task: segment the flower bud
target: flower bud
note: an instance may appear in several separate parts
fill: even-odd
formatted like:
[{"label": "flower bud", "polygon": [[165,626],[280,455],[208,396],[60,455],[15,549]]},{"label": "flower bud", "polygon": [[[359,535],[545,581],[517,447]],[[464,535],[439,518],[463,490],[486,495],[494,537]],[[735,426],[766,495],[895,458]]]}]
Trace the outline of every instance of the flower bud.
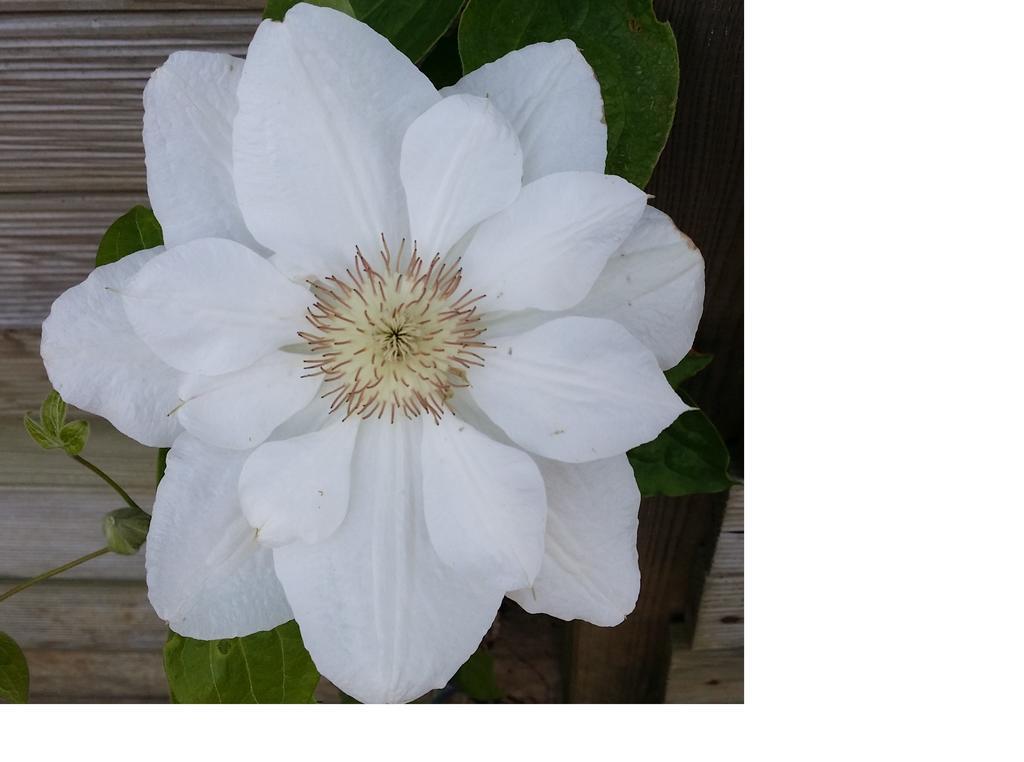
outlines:
[{"label": "flower bud", "polygon": [[126,507],[109,512],[104,518],[103,528],[109,549],[117,553],[127,555],[135,554],[146,540],[150,523],[150,516],[142,511],[135,508]]}]

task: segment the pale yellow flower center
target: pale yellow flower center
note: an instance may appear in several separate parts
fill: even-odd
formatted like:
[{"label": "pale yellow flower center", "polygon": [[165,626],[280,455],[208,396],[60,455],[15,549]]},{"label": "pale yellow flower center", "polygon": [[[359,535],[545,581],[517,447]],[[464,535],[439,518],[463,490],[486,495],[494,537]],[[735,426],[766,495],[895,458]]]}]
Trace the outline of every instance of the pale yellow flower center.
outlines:
[{"label": "pale yellow flower center", "polygon": [[333,275],[309,283],[318,300],[306,317],[315,330],[299,333],[314,354],[307,362],[308,375],[323,375],[326,386],[323,398],[330,399],[331,413],[344,409],[346,418],[353,415],[394,421],[399,414],[411,419],[426,411],[439,421],[455,386],[467,386],[466,371],[485,362],[480,352],[490,347],[478,338],[485,330],[480,327],[476,304],[483,296],[461,288],[462,272],[458,261],[443,264],[437,255],[427,264],[414,250],[403,262],[404,241],[394,257],[382,236],[379,267],[374,268],[358,248],[351,268],[342,276]]}]

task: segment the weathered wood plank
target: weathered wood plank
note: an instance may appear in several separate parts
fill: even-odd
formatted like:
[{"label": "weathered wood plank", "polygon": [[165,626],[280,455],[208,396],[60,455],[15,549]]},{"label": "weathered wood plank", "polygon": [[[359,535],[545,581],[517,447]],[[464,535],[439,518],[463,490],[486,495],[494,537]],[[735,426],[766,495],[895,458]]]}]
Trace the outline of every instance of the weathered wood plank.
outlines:
[{"label": "weathered wood plank", "polygon": [[43,12],[102,12],[208,10],[262,10],[265,5],[264,0],[4,0],[0,5],[0,13]]},{"label": "weathered wood plank", "polygon": [[[58,451],[41,449],[27,436],[20,418],[2,417],[0,421],[0,485],[9,490],[29,488],[50,489],[55,485],[68,489],[107,490],[113,499],[117,498],[96,476]],[[145,501],[154,488],[156,451],[138,444],[118,432],[102,419],[91,418],[91,433],[85,456],[105,471],[137,499]]]},{"label": "weathered wood plank", "polygon": [[[109,511],[122,506],[115,494],[103,485],[85,488],[15,489],[0,486],[0,578],[29,578],[104,546],[101,524],[103,516]],[[62,574],[62,579],[142,580],[145,576],[143,554],[131,556],[108,554]],[[136,491],[133,496],[147,507],[152,503],[152,489],[146,492]]]},{"label": "weathered wood plank", "polygon": [[742,575],[744,570],[744,490],[743,485],[739,484],[730,489],[725,508],[721,530],[715,550],[710,572],[711,575]]},{"label": "weathered wood plank", "polygon": [[697,651],[687,648],[685,628],[673,628],[673,639],[674,645],[665,699],[666,703],[700,703],[705,704],[744,703],[744,654],[742,648]]},{"label": "weathered wood plank", "polygon": [[[166,638],[166,625],[158,619],[149,603],[145,584],[138,582],[121,583],[68,580],[62,577],[44,582],[20,593],[4,602],[0,609],[0,629],[8,633],[25,649],[47,649],[111,651],[160,650]],[[5,587],[8,580],[3,580],[0,587]]]},{"label": "weathered wood plank", "polygon": [[719,536],[710,573],[712,575],[742,575],[744,558],[744,532],[722,531]]},{"label": "weathered wood plank", "polygon": [[[38,328],[55,298],[68,288],[82,281],[92,269],[98,242],[111,222],[133,205],[147,202],[145,192],[101,194],[0,194],[0,266],[4,274],[4,284],[0,291],[0,328]],[[0,403],[4,410],[10,405],[4,396]],[[9,339],[5,332],[3,341],[18,340],[18,334]],[[8,383],[6,372],[0,383]]]},{"label": "weathered wood plank", "polygon": [[501,607],[490,648],[494,660],[496,682],[503,692],[507,703],[558,703],[563,700],[564,688],[561,670],[566,628],[566,623],[548,616],[528,614],[512,601],[506,600]]},{"label": "weathered wood plank", "polygon": [[640,595],[635,610],[616,628],[603,628],[580,622],[571,623],[567,672],[567,699],[573,703],[657,703],[663,701],[671,650],[669,627],[672,619],[687,610],[704,574],[690,572],[701,565],[697,561],[713,518],[713,500],[706,495],[684,499],[654,498],[645,500],[641,506],[638,548],[641,577]]},{"label": "weathered wood plank", "polygon": [[655,0],[656,13],[671,24],[677,38],[681,68],[678,106],[675,123],[648,190],[655,198],[652,204],[667,212],[701,249],[706,263],[706,291],[704,312],[695,342],[696,349],[714,354],[716,360],[687,386],[694,397],[716,425],[730,449],[738,473],[742,473],[743,438],[743,0],[716,0],[707,3],[690,0]]},{"label": "weathered wood plank", "polygon": [[744,572],[743,485],[736,485],[731,489],[726,503],[721,532],[718,539],[710,569],[705,582],[692,636],[692,649],[697,650],[706,650],[742,648],[744,641]]},{"label": "weathered wood plank", "polygon": [[219,10],[176,12],[88,13],[0,13],[0,130],[0,188],[7,192],[32,191],[56,192],[145,191],[145,176],[141,136],[142,90],[151,72],[176,50],[210,50],[243,56],[260,17],[259,9]]},{"label": "weathered wood plank", "polygon": [[703,598],[692,640],[692,649],[697,650],[710,650],[742,647],[744,643],[744,581],[742,575],[712,576],[705,581]]},{"label": "weathered wood plank", "polygon": [[722,531],[744,533],[744,489],[742,483],[735,486],[730,490],[723,520]]},{"label": "weathered wood plank", "polygon": [[19,417],[26,412],[36,410],[48,392],[50,386],[39,353],[39,338],[40,334],[38,330],[0,330],[0,365],[3,369],[0,379],[0,417]]},{"label": "weathered wood plank", "polygon": [[[704,252],[707,282],[704,314],[695,347],[716,354],[716,361],[694,380],[690,391],[719,427],[741,471],[742,463],[742,326],[743,189],[742,0],[699,3],[665,0],[654,3],[657,14],[672,25],[679,44],[681,71],[679,110],[664,153],[648,188],[657,207],[667,212]],[[670,655],[669,621],[681,616],[688,631],[692,631],[700,598],[699,592],[719,528],[714,511],[664,502],[655,509],[650,501],[642,510],[640,550],[643,579],[638,607],[621,626],[609,630],[573,623],[567,694],[572,701],[662,701]]]},{"label": "weathered wood plank", "polygon": [[110,652],[106,651],[28,649],[25,653],[30,673],[30,703],[67,702],[105,703],[111,701],[139,703],[168,701],[169,695],[162,665],[162,650]]}]

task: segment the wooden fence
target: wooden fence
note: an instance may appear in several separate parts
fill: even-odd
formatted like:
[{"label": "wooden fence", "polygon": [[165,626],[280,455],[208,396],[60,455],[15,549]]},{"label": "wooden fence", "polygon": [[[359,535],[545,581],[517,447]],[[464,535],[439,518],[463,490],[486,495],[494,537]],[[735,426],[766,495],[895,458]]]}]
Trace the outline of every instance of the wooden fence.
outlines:
[{"label": "wooden fence", "polygon": [[[241,56],[260,18],[261,0],[0,0],[0,471],[0,588],[100,546],[99,518],[118,503],[100,482],[58,454],[39,451],[21,430],[21,414],[36,406],[49,388],[38,354],[39,326],[55,296],[87,275],[101,234],[117,215],[146,199],[141,132],[141,91],[150,73],[175,49],[215,50]],[[637,610],[620,627],[607,629],[528,616],[513,605],[504,607],[492,643],[500,679],[511,701],[647,701],[726,702],[742,700],[742,489],[729,496],[644,501],[639,545],[644,582]],[[682,75],[677,121],[650,188],[655,205],[669,213],[703,250],[707,266],[707,301],[696,347],[717,357],[692,386],[693,394],[719,427],[742,471],[742,3],[738,0],[675,0],[654,3],[660,17],[671,21],[679,42]],[[0,626],[25,646],[30,663],[33,701],[166,701],[160,654],[165,631],[146,603],[142,557],[105,557],[6,601],[0,608]],[[143,502],[153,500],[154,453],[119,435],[105,422],[93,419],[89,454]],[[321,697],[330,701],[335,694],[325,685]]]}]

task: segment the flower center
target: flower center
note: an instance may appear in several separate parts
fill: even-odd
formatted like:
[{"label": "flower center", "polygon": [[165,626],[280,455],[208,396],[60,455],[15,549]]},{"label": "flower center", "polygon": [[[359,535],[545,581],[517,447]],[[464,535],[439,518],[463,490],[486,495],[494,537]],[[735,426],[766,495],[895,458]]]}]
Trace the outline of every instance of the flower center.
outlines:
[{"label": "flower center", "polygon": [[416,254],[416,248],[403,264],[404,241],[394,257],[382,235],[381,264],[375,269],[357,247],[353,267],[345,270],[345,274],[309,282],[318,302],[308,310],[307,319],[315,330],[299,332],[314,354],[306,363],[309,376],[322,375],[329,387],[322,396],[331,399],[331,413],[345,408],[345,417],[354,416],[395,419],[399,413],[411,419],[426,411],[439,421],[454,387],[467,386],[466,371],[473,366],[482,366],[484,360],[477,351],[490,346],[477,339],[485,330],[478,326],[477,301],[484,297],[460,288],[463,273],[457,263],[442,263],[438,254],[428,264]]}]

